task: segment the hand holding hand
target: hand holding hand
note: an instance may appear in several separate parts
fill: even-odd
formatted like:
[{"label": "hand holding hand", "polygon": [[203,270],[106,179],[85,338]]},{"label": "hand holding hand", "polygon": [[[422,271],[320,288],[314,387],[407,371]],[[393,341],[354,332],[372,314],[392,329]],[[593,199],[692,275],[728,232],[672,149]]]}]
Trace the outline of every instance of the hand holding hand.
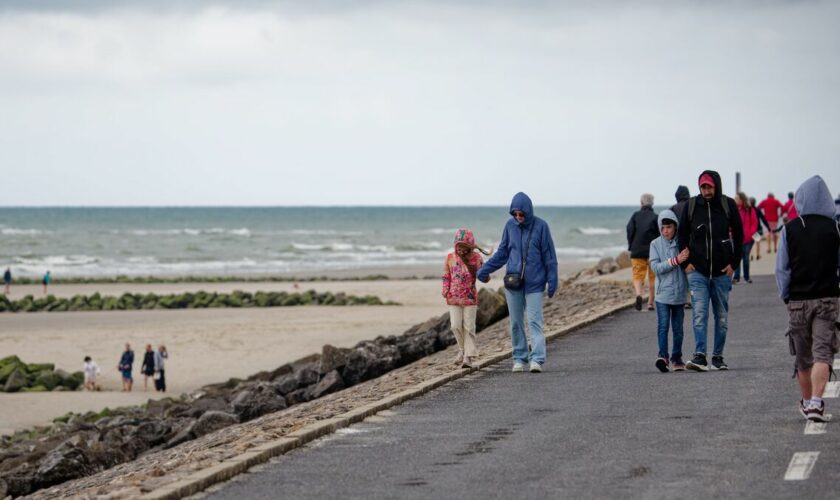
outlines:
[{"label": "hand holding hand", "polygon": [[677,258],[678,262],[680,264],[684,262],[688,259],[690,254],[688,248],[686,248],[680,252]]},{"label": "hand holding hand", "polygon": [[480,275],[476,278],[480,281],[484,283],[485,283],[489,282],[489,276]]}]

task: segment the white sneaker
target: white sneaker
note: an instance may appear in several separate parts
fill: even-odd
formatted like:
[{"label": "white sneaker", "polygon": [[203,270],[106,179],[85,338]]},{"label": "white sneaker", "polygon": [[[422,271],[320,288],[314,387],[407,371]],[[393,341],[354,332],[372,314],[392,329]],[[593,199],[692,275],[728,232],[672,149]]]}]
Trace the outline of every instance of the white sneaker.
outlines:
[{"label": "white sneaker", "polygon": [[516,373],[520,373],[525,371],[525,363],[524,363],[520,361],[517,361],[513,363],[512,372]]},{"label": "white sneaker", "polygon": [[531,373],[540,373],[543,371],[542,367],[539,363],[535,361],[531,361],[530,364],[530,369],[529,369]]}]

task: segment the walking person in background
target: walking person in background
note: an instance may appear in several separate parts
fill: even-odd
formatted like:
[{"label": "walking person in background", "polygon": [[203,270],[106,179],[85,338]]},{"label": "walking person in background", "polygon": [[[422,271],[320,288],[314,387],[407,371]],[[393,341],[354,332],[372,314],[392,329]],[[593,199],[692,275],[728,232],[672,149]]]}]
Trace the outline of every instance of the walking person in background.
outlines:
[{"label": "walking person in background", "polygon": [[626,230],[628,246],[630,252],[634,290],[636,295],[635,308],[640,312],[642,308],[642,290],[646,275],[648,279],[648,310],[654,310],[654,271],[649,265],[649,252],[651,242],[658,237],[659,233],[657,215],[653,210],[654,196],[646,193],[640,198],[641,208],[633,214],[628,222]]},{"label": "walking person in background", "polygon": [[[556,294],[558,283],[558,267],[555,249],[548,224],[540,218],[535,216],[532,201],[525,193],[520,192],[513,196],[509,211],[512,217],[505,225],[497,251],[478,271],[477,278],[484,283],[488,282],[491,273],[506,265],[505,292],[509,312],[514,362],[512,372],[524,372],[527,364],[531,373],[542,373],[546,352],[546,344],[543,329],[543,296],[547,285],[549,298]],[[529,351],[524,322],[526,312],[531,340]]]},{"label": "walking person in background", "polygon": [[48,286],[51,282],[51,275],[49,270],[47,270],[42,278],[43,294],[47,295]]},{"label": "walking person in background", "polygon": [[92,359],[90,356],[85,356],[83,368],[84,378],[84,388],[90,391],[97,391],[99,388],[97,384],[97,377],[101,372],[97,364]]},{"label": "walking person in background", "polygon": [[[659,216],[658,220],[661,236],[653,240],[650,246],[650,264],[656,275],[655,298],[657,317],[658,353],[655,365],[662,373],[668,372],[671,366],[675,372],[685,370],[682,356],[683,328],[685,311],[684,307],[688,291],[686,275],[679,265],[687,260],[689,253],[687,247],[680,252],[677,237],[678,218],[672,210],[664,210]],[[670,324],[673,340],[670,360],[668,353],[668,334]]]},{"label": "walking person in background", "polygon": [[737,284],[740,280],[742,267],[743,271],[744,282],[751,284],[750,273],[750,256],[754,242],[753,236],[757,233],[759,225],[758,218],[747,197],[742,191],[736,195],[736,201],[743,229],[743,242],[741,246],[742,254],[741,265],[736,268],[733,278],[733,282]]},{"label": "walking person in background", "polygon": [[141,367],[141,372],[144,376],[144,391],[148,391],[148,380],[151,376],[154,381],[155,365],[155,354],[151,344],[147,344],[145,350],[143,361]]},{"label": "walking person in background", "polygon": [[781,299],[786,303],[789,316],[789,340],[791,353],[795,356],[795,375],[798,381],[802,397],[799,403],[799,410],[804,417],[813,421],[826,421],[825,405],[822,398],[837,351],[838,287],[838,269],[840,265],[840,225],[833,218],[835,214],[829,190],[820,176],[812,176],[796,190],[795,200],[799,217],[787,222],[781,231],[781,241],[775,267],[776,279]]},{"label": "walking person in background", "polygon": [[478,301],[478,293],[475,285],[477,272],[485,262],[476,250],[488,256],[488,252],[476,246],[473,232],[467,229],[460,229],[455,232],[454,243],[454,251],[448,254],[445,261],[445,267],[442,279],[442,294],[449,308],[451,329],[458,345],[458,355],[455,361],[457,365],[466,368],[473,367],[478,355],[475,342],[477,305]]},{"label": "walking person in background", "polygon": [[[764,230],[761,228],[765,228],[769,234],[772,230],[771,230],[768,222],[764,216],[762,211],[757,208],[756,198],[752,197],[749,197],[749,203],[756,215],[759,221],[757,232],[761,237],[764,237]],[[756,251],[755,260],[759,260],[761,257],[760,245],[763,238],[758,238],[754,238]],[[750,260],[752,260],[753,256],[750,256]]]},{"label": "walking person in background", "polygon": [[797,218],[798,216],[796,205],[794,199],[795,196],[793,192],[788,192],[788,199],[782,207],[782,214],[785,222],[792,220]]},{"label": "walking person in background", "polygon": [[686,365],[688,369],[699,371],[708,371],[707,357],[708,316],[710,302],[714,315],[714,341],[711,364],[714,369],[724,370],[728,368],[723,359],[723,354],[728,328],[728,297],[732,287],[732,277],[741,260],[741,252],[736,250],[736,243],[743,242],[743,230],[734,199],[724,196],[719,173],[706,169],[699,178],[700,195],[690,200],[679,222],[678,239],[680,250],[689,248],[690,254],[688,260],[681,264],[686,271],[693,308],[692,321],[695,340],[695,355]]},{"label": "walking person in background", "polygon": [[691,196],[688,187],[683,185],[679,185],[675,193],[676,202],[671,208],[675,215],[679,218],[684,208]]},{"label": "walking person in background", "polygon": [[168,357],[166,346],[161,344],[158,349],[154,354],[154,378],[156,391],[161,392],[166,392],[165,367],[165,361]]},{"label": "walking person in background", "polygon": [[4,273],[3,279],[4,281],[4,295],[8,295],[10,294],[12,279],[11,269],[7,267]]},{"label": "walking person in background", "polygon": [[122,354],[117,369],[120,371],[122,380],[122,392],[131,392],[133,385],[133,380],[132,369],[134,361],[134,353],[131,349],[130,344],[126,342],[125,346],[125,350]]},{"label": "walking person in background", "polygon": [[779,225],[779,219],[784,212],[782,204],[774,197],[773,193],[768,193],[767,198],[758,204],[758,209],[763,211],[764,216],[767,221],[770,228],[767,237],[768,246],[767,253],[771,253],[771,247],[770,243],[772,242],[772,250],[775,254],[778,244],[778,236],[776,231]]}]

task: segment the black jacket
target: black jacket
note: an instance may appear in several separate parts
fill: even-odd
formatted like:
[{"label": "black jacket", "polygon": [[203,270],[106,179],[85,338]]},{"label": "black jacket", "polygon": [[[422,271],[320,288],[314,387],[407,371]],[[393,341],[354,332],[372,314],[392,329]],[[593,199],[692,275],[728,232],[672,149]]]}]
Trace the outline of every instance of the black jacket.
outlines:
[{"label": "black jacket", "polygon": [[628,248],[631,254],[631,258],[649,258],[649,253],[650,243],[659,236],[658,221],[658,217],[651,207],[645,206],[632,215],[627,225],[627,234]]},{"label": "black jacket", "polygon": [[685,206],[690,198],[690,193],[687,187],[683,185],[679,185],[675,194],[676,202],[671,208],[677,217],[681,217],[682,212]]},{"label": "black jacket", "polygon": [[[743,238],[743,229],[736,203],[732,198],[721,194],[721,177],[716,171],[707,170],[702,173],[711,175],[715,180],[715,195],[709,202],[700,195],[696,196],[693,216],[690,212],[688,203],[680,216],[679,231],[679,250],[689,247],[690,257],[681,267],[685,268],[691,263],[697,271],[706,276],[715,277],[725,274],[723,270],[729,264],[736,270],[741,260]],[[723,207],[723,203],[728,205],[728,219]]]}]

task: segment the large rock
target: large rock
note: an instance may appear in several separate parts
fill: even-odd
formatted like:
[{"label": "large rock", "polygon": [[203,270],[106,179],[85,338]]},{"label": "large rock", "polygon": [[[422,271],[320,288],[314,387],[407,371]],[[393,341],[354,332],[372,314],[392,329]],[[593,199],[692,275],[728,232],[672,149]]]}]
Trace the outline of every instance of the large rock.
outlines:
[{"label": "large rock", "polygon": [[61,384],[63,380],[61,376],[55,372],[47,370],[44,370],[39,373],[38,377],[34,380],[34,385],[39,386],[39,385],[44,387],[48,390],[52,390]]},{"label": "large rock", "polygon": [[211,410],[204,413],[191,427],[192,434],[197,437],[210,433],[222,428],[238,423],[240,419],[235,415],[227,412],[214,410]]},{"label": "large rock", "polygon": [[25,375],[26,365],[18,360],[16,356],[12,356],[3,359],[7,362],[0,367],[0,384],[4,384],[8,379],[13,372],[17,370],[22,371]]},{"label": "large rock", "polygon": [[323,346],[320,362],[319,373],[322,375],[332,372],[334,370],[341,370],[346,363],[349,353],[353,350],[344,348],[338,348],[328,344]]},{"label": "large rock", "polygon": [[194,401],[190,404],[189,409],[185,412],[189,417],[198,418],[206,412],[213,411],[223,411],[227,409],[228,405],[227,401],[223,398],[219,397],[203,397]]},{"label": "large rock", "polygon": [[313,400],[333,392],[336,392],[345,388],[344,382],[341,376],[337,370],[333,370],[324,376],[324,378],[317,383],[311,390],[310,394]]},{"label": "large rock", "polygon": [[615,262],[619,269],[629,268],[632,266],[631,259],[629,251],[623,251],[616,257]]},{"label": "large rock", "polygon": [[286,395],[285,397],[288,406],[302,403],[312,400],[311,393],[312,386],[309,387],[301,388],[291,392]]},{"label": "large rock", "polygon": [[158,445],[164,443],[171,432],[171,427],[168,422],[160,420],[150,420],[139,425],[134,431],[133,436],[145,443],[147,448],[150,448]]},{"label": "large rock", "polygon": [[238,393],[230,403],[230,407],[235,414],[239,417],[240,421],[245,422],[266,414],[284,409],[288,406],[285,398],[277,393],[273,387],[267,383],[261,383],[251,388],[244,390]]},{"label": "large rock", "polygon": [[401,357],[399,349],[395,346],[384,344],[377,344],[373,342],[368,342],[352,351],[348,357],[346,364],[341,373],[343,379],[348,387],[382,375],[397,367]]},{"label": "large rock", "polygon": [[83,450],[67,441],[47,454],[39,464],[36,475],[36,484],[38,488],[45,488],[71,479],[90,474],[95,471]]},{"label": "large rock", "polygon": [[478,308],[476,316],[476,326],[478,332],[485,328],[508,316],[508,310],[505,296],[501,293],[495,292],[486,288],[482,288],[479,292],[479,297]]},{"label": "large rock", "polygon": [[17,368],[9,375],[4,386],[4,392],[17,392],[24,388],[28,386],[28,380],[25,374],[21,368]]},{"label": "large rock", "polygon": [[612,257],[603,257],[598,263],[595,267],[599,274],[610,274],[618,270],[618,266],[615,261]]},{"label": "large rock", "polygon": [[420,335],[398,337],[395,345],[399,353],[398,365],[402,366],[410,363],[436,352],[436,347],[439,341],[439,335],[448,335],[454,344],[454,337],[449,329],[439,333],[432,329]]},{"label": "large rock", "polygon": [[299,386],[303,387],[317,383],[320,378],[320,363],[310,363],[302,366],[295,372]]},{"label": "large rock", "polygon": [[299,383],[297,376],[292,373],[283,376],[276,379],[272,382],[272,385],[278,393],[284,396],[298,389]]}]

